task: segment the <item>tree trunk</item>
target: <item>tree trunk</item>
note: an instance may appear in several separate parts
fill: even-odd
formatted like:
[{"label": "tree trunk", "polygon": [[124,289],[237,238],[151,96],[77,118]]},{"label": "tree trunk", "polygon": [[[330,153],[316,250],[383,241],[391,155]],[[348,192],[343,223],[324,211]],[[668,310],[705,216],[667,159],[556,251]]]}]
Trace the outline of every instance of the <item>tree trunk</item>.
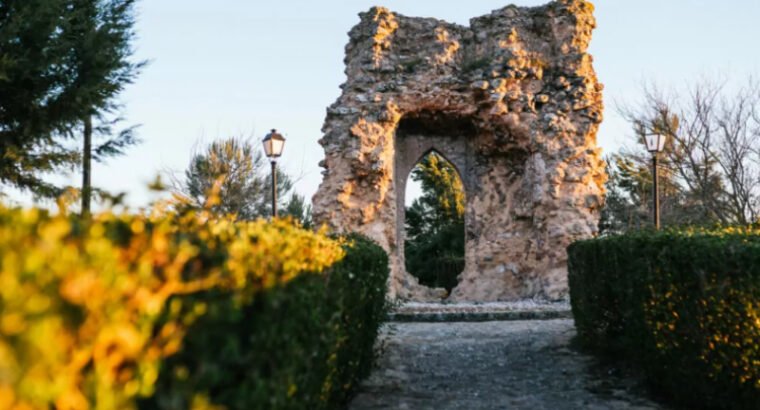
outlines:
[{"label": "tree trunk", "polygon": [[87,115],[84,120],[84,141],[82,161],[82,178],[81,201],[81,213],[83,217],[88,217],[90,214],[91,206],[91,193],[92,189],[91,184],[91,165],[92,143],[92,135],[93,131],[92,126],[92,119],[90,115]]}]

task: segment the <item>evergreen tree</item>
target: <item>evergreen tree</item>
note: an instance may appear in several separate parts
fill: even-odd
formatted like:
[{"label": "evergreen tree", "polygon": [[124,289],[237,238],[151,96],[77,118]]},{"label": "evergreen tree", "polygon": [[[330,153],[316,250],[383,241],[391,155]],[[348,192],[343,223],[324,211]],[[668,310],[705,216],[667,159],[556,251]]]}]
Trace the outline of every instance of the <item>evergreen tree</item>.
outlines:
[{"label": "evergreen tree", "polygon": [[[650,159],[643,154],[637,155],[625,150],[620,153],[614,154],[607,159],[608,180],[605,186],[607,192],[605,205],[602,210],[599,225],[602,234],[621,233],[629,230],[642,229],[652,226],[652,203],[653,183]],[[661,167],[659,174],[659,184],[661,208],[661,218],[663,225],[670,225],[684,223],[689,219],[690,212],[684,207],[683,194],[682,190],[666,167]]]},{"label": "evergreen tree", "polygon": [[[82,147],[82,214],[89,214],[92,191],[91,180],[91,160],[100,161],[108,157],[123,154],[125,148],[138,142],[134,135],[134,127],[128,128],[113,136],[113,126],[119,122],[119,118],[113,118],[119,107],[115,100],[127,84],[132,83],[143,64],[132,62],[134,31],[134,0],[70,0],[70,8],[66,16],[72,27],[71,34],[74,45],[70,57],[70,70],[77,88],[85,91],[87,97],[83,102],[87,108],[81,119]],[[107,140],[97,146],[93,146],[93,135],[109,136]]]},{"label": "evergreen tree", "polygon": [[435,152],[431,152],[413,169],[411,177],[415,181],[420,182],[423,194],[406,209],[406,230],[405,257],[407,271],[416,276],[425,286],[442,287],[450,291],[457,285],[457,277],[464,267],[464,221],[465,201],[464,188],[457,172],[453,165]]},{"label": "evergreen tree", "polygon": [[[230,138],[213,142],[202,152],[194,155],[185,174],[185,181],[178,188],[179,193],[188,199],[191,206],[199,208],[209,207],[216,214],[235,214],[239,220],[247,220],[271,216],[271,178],[269,165],[259,150],[255,149],[253,143],[249,140],[238,138]],[[295,210],[297,205],[289,205],[283,201],[292,188],[292,182],[288,176],[277,168],[277,188],[279,201],[278,207]],[[209,203],[209,193],[215,193],[217,197],[215,203]]]},{"label": "evergreen tree", "polygon": [[[133,79],[142,64],[130,62],[133,19],[133,0],[3,0],[0,4],[0,183],[29,191],[40,197],[55,197],[62,189],[43,180],[45,174],[83,164],[89,176],[89,157],[99,160],[112,155],[120,154],[125,147],[134,143],[133,128],[123,131],[113,138],[92,148],[91,139],[93,134],[111,134],[115,119],[107,118],[107,114],[114,114],[117,107],[113,99]],[[83,133],[87,149],[81,151],[71,147],[68,142]],[[89,198],[90,187],[84,186],[83,197]]]},{"label": "evergreen tree", "polygon": [[69,2],[65,0],[2,0],[0,4],[0,183],[29,191],[40,197],[53,197],[62,193],[59,188],[43,180],[41,175],[74,165],[79,157],[77,151],[69,148],[62,141],[71,136],[74,125],[80,121],[86,111],[82,101],[86,93],[75,84],[71,75],[69,62],[74,43],[71,37],[71,22],[65,17]]},{"label": "evergreen tree", "polygon": [[407,238],[413,240],[421,236],[428,236],[435,233],[444,226],[463,222],[464,212],[464,191],[461,180],[453,165],[435,152],[431,152],[420,161],[412,171],[411,179],[421,183],[422,195],[414,201],[411,207],[407,208],[406,217]]},{"label": "evergreen tree", "polygon": [[301,196],[296,193],[293,193],[284,210],[283,216],[289,216],[299,223],[304,229],[311,229],[313,226],[311,205],[306,203],[305,197]]}]

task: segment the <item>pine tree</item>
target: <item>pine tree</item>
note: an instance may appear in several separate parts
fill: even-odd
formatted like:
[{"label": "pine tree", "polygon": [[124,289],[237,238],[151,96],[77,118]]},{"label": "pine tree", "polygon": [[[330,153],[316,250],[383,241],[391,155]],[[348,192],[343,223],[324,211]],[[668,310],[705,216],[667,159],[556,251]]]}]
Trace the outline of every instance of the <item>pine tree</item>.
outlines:
[{"label": "pine tree", "polygon": [[312,214],[312,209],[311,205],[306,203],[305,197],[297,194],[298,193],[293,193],[284,210],[283,216],[289,216],[299,223],[304,229],[310,229],[313,227]]},{"label": "pine tree", "polygon": [[39,197],[52,197],[60,194],[61,189],[43,180],[42,175],[74,165],[79,157],[78,152],[67,147],[63,142],[72,135],[73,129],[87,110],[81,102],[86,93],[74,83],[69,64],[73,42],[70,35],[72,23],[64,17],[69,4],[68,0],[3,0],[0,4],[0,180],[3,184],[31,192]]},{"label": "pine tree", "polygon": [[457,171],[453,165],[437,153],[431,152],[413,169],[411,177],[415,181],[420,182],[423,194],[406,209],[406,229],[405,256],[407,270],[419,279],[423,285],[446,288],[449,292],[457,283],[457,277],[464,267],[464,252],[465,246],[464,229],[465,194],[462,182]]},{"label": "pine tree", "polygon": [[[134,38],[134,0],[70,0],[70,7],[66,17],[71,25],[71,37],[74,44],[71,54],[70,68],[77,87],[86,93],[85,105],[86,110],[81,118],[82,147],[82,214],[89,213],[92,193],[91,176],[91,160],[101,161],[109,157],[123,154],[126,147],[133,145],[138,142],[134,134],[134,127],[127,128],[113,136],[113,127],[121,119],[112,117],[118,112],[119,106],[115,100],[127,85],[133,82],[144,63],[137,63],[130,61],[133,54],[132,42]],[[107,141],[93,147],[93,136],[108,136]]]},{"label": "pine tree", "polygon": [[[114,100],[124,87],[134,79],[142,63],[130,63],[134,0],[3,0],[0,4],[0,183],[29,191],[40,197],[53,197],[61,194],[61,188],[45,181],[45,174],[82,165],[89,176],[89,159],[101,160],[109,156],[121,154],[124,148],[136,142],[132,127],[101,144],[92,147],[92,135],[110,135],[117,119],[109,116],[116,113],[118,107]],[[73,149],[68,143],[81,133],[88,149]],[[83,207],[89,205],[90,186],[83,186]]]},{"label": "pine tree", "polygon": [[[260,150],[255,149],[253,143],[249,140],[238,138],[231,138],[212,142],[203,152],[194,155],[185,174],[185,181],[174,189],[181,195],[187,198],[190,205],[196,208],[210,208],[212,212],[219,214],[234,214],[238,219],[248,220],[271,215],[271,180],[268,166]],[[277,177],[278,181],[277,189],[280,200],[278,206],[287,208],[283,200],[292,188],[292,182],[288,176],[278,169]],[[209,195],[212,191],[217,195],[216,203],[209,205]]]},{"label": "pine tree", "polygon": [[464,189],[458,173],[452,164],[435,152],[431,152],[420,161],[412,171],[411,179],[421,183],[422,195],[414,201],[411,207],[407,208],[406,214],[407,222],[407,237],[413,239],[419,236],[428,236],[445,226],[462,222],[464,215]]}]

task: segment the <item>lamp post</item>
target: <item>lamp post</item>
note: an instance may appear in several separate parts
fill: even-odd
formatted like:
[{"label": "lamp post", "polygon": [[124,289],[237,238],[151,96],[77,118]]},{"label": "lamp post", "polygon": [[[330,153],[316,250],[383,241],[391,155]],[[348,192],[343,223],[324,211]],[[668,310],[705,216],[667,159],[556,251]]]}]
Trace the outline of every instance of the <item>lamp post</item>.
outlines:
[{"label": "lamp post", "polygon": [[285,138],[274,129],[272,129],[270,133],[266,135],[262,142],[266,156],[268,157],[271,163],[272,193],[272,217],[277,218],[277,188],[276,165],[277,160],[281,155],[284,148]]},{"label": "lamp post", "polygon": [[645,140],[647,149],[652,155],[653,188],[653,213],[655,229],[660,230],[660,206],[658,184],[658,155],[664,148],[666,140],[666,136],[660,133],[645,135]]}]

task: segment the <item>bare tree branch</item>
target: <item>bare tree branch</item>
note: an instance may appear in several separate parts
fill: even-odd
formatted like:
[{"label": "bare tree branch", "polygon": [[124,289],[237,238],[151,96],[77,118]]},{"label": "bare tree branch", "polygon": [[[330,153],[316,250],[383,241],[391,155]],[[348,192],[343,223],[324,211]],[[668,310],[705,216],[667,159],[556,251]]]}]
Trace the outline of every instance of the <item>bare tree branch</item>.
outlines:
[{"label": "bare tree branch", "polygon": [[744,224],[754,222],[760,217],[760,86],[751,78],[736,91],[729,91],[726,81],[703,79],[689,87],[685,93],[664,90],[654,84],[645,84],[643,101],[635,106],[624,106],[618,110],[633,126],[638,146],[621,150],[619,157],[626,158],[634,164],[619,168],[623,163],[619,160],[610,162],[622,175],[624,197],[640,206],[648,206],[643,201],[648,199],[642,192],[647,184],[646,178],[637,186],[631,183],[631,172],[639,172],[642,177],[651,177],[646,169],[649,156],[643,148],[645,134],[660,133],[669,138],[662,161],[663,178],[672,190],[666,197],[665,206],[673,213],[669,216],[671,223],[737,223]]}]

